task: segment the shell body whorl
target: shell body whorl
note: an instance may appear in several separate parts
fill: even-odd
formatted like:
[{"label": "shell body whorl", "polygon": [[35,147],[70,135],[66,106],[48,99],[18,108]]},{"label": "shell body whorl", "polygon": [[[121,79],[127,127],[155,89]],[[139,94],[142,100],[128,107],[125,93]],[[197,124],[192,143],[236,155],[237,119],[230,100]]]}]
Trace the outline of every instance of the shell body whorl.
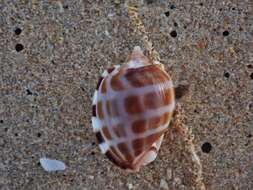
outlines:
[{"label": "shell body whorl", "polygon": [[104,72],[93,98],[93,112],[92,123],[95,134],[101,150],[111,161],[121,168],[131,171],[138,171],[141,165],[146,165],[155,159],[165,132],[168,127],[175,106],[173,85],[170,76],[164,70],[162,64],[154,64],[143,55],[139,48],[135,48],[133,52],[122,66],[116,66]]}]

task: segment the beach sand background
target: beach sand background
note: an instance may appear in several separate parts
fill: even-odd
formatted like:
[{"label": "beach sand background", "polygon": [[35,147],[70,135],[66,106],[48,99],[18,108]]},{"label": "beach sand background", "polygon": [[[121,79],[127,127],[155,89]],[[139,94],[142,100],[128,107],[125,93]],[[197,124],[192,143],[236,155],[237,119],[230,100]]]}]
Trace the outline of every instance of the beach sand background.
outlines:
[{"label": "beach sand background", "polygon": [[[91,100],[100,73],[111,65],[123,62],[134,46],[139,45],[145,50],[141,37],[131,23],[124,7],[124,2],[119,0],[97,1],[86,0],[46,1],[30,0],[13,1],[1,0],[0,5],[0,176],[0,190],[79,190],[144,189],[151,190],[158,189],[181,190],[199,189],[194,182],[193,165],[184,143],[175,130],[170,130],[165,137],[157,159],[151,164],[142,168],[138,174],[128,174],[117,168],[98,150],[91,126]],[[164,1],[147,0],[133,2],[138,8],[138,12],[160,57],[176,86],[183,83],[189,84],[189,92],[177,102],[181,106],[184,125],[192,130],[196,152],[202,164],[202,180],[207,190],[253,190],[253,15],[253,2],[249,0],[239,1],[235,0],[231,1]],[[39,164],[39,159],[44,156],[65,162],[67,169],[63,172],[47,173]]]}]

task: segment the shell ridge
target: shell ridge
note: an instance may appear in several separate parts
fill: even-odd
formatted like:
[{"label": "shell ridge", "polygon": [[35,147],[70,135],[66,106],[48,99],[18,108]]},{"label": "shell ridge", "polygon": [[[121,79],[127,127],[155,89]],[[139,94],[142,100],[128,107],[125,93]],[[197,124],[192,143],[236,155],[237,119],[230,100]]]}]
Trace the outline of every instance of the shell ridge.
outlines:
[{"label": "shell ridge", "polygon": [[[131,137],[133,136],[133,132],[131,128],[132,124],[132,120],[129,117],[129,115],[126,110],[125,104],[122,103],[125,103],[125,99],[131,95],[131,91],[132,87],[129,81],[128,82],[125,76],[126,70],[125,72],[121,79],[126,86],[128,90],[129,91],[125,92],[125,96],[120,96],[121,107],[123,114],[124,119],[126,122],[125,127],[127,132],[126,143],[130,152],[131,156],[134,158],[135,156],[134,149],[132,143]],[[142,107],[139,109],[143,110],[143,105],[139,105]],[[136,92],[132,92],[133,95],[136,95]],[[133,160],[130,161],[133,162],[134,160],[133,158]]]},{"label": "shell ridge", "polygon": [[[125,141],[124,141],[127,147],[128,151],[133,158],[133,151],[130,143],[129,142],[128,137],[130,137],[131,133],[131,131],[128,126],[129,126],[129,121],[126,119],[121,119],[123,118],[127,118],[128,115],[125,110],[124,102],[125,96],[118,96],[117,101],[118,108],[121,114],[121,118],[118,119],[120,120],[124,120],[124,129],[126,134]],[[123,82],[124,87],[129,87],[129,85],[128,85],[126,80],[124,80],[124,78],[119,79]],[[128,161],[125,156],[125,155],[122,154],[124,157],[126,161],[127,163]],[[119,144],[124,142],[119,142],[117,143]],[[119,141],[120,138],[118,138],[118,142]]]},{"label": "shell ridge", "polygon": [[[119,138],[115,133],[113,129],[111,128],[115,126],[117,126],[113,124],[112,121],[111,117],[108,114],[106,110],[106,108],[104,111],[106,114],[105,118],[107,119],[106,122],[106,126],[107,126],[109,131],[112,136],[112,138],[114,142],[112,145],[109,140],[109,142],[108,142],[110,146],[114,146],[114,147],[121,158],[122,159],[118,158],[120,159],[118,160],[122,160],[123,157],[125,160],[125,155],[120,151],[117,145],[118,145],[117,141]],[[106,97],[108,98],[109,102],[113,97],[110,96],[112,95],[108,93],[112,91],[112,89],[110,85],[112,77],[113,76],[108,76],[106,83],[107,88],[108,90],[106,92]],[[120,102],[120,100],[119,102],[116,98],[117,104],[118,106]],[[117,120],[120,121],[120,119]],[[105,105],[104,106],[105,108]]]},{"label": "shell ridge", "polygon": [[[105,123],[103,119],[103,121],[97,117],[92,117],[92,123],[94,131],[95,133],[96,131],[96,137],[99,144],[99,147],[102,153],[105,154],[110,149],[109,146],[108,140],[105,138],[104,137],[102,130],[102,125],[106,124]],[[97,87],[98,90],[96,90],[94,95],[93,98],[93,105],[95,105],[99,102],[98,101],[102,101],[102,105],[103,113],[108,113],[106,112],[105,112],[103,104],[104,104],[105,98],[103,98],[100,100],[97,98],[100,97],[101,97],[101,93],[100,88],[101,90],[101,84],[106,81],[104,79],[110,75],[110,73],[114,71],[114,68],[110,68],[106,70],[102,73],[102,75],[99,80]],[[97,112],[97,110],[95,111]],[[95,114],[97,115],[97,113]]]},{"label": "shell ridge", "polygon": [[[135,135],[129,139],[129,141],[133,141],[137,139],[144,138],[153,134],[160,133],[158,132],[164,131],[166,130],[169,124],[169,123],[168,121],[165,125],[161,125],[160,127],[153,129],[141,134]],[[119,138],[118,141],[118,143],[122,143],[126,141],[126,138]],[[108,141],[109,144],[113,146],[115,146],[115,143],[112,141]]]},{"label": "shell ridge", "polygon": [[[144,87],[132,87],[125,90],[120,91],[116,91],[112,89],[111,88],[112,92],[111,92],[113,96],[124,96],[124,93],[125,95],[127,90],[128,92],[128,94],[133,93],[144,94],[152,92],[157,89],[164,88],[162,89],[168,90],[173,89],[173,85],[172,81],[170,81],[163,83],[159,83],[151,85],[148,85]],[[101,94],[102,97],[107,95],[105,95],[105,94]]]},{"label": "shell ridge", "polygon": [[[163,106],[159,108],[155,109],[151,109],[147,110],[145,113],[135,114],[137,115],[126,116],[126,118],[125,119],[132,122],[139,121],[137,120],[144,119],[146,117],[151,117],[149,118],[157,117],[163,114],[168,113],[172,113],[175,107],[175,101],[172,102],[172,103],[166,106]],[[119,119],[116,119],[119,117],[112,117],[111,120],[112,125],[116,125],[119,124]],[[101,120],[102,122],[104,121],[102,120]]]}]

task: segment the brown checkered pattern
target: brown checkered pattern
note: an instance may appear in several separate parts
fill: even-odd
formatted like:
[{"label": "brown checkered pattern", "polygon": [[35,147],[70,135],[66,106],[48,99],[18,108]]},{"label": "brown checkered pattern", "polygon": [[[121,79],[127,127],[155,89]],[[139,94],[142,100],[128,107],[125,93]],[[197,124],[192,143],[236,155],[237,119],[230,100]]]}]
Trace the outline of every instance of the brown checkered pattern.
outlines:
[{"label": "brown checkered pattern", "polygon": [[107,157],[115,164],[123,169],[134,170],[139,166],[141,161],[145,156],[148,151],[153,151],[157,154],[158,149],[156,145],[161,139],[168,126],[172,116],[172,112],[174,108],[174,92],[171,79],[169,75],[157,65],[149,65],[144,67],[123,69],[119,68],[118,70],[111,69],[107,70],[108,75],[99,80],[99,84],[97,90],[97,99],[93,107],[93,117],[97,119],[100,125],[96,127],[96,136],[97,140]]}]

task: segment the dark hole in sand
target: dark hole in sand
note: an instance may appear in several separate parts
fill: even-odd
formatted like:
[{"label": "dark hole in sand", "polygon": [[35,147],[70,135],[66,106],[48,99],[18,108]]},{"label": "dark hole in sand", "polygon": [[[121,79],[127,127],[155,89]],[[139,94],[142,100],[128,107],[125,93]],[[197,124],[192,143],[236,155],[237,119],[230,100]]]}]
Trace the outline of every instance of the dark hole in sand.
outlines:
[{"label": "dark hole in sand", "polygon": [[209,142],[205,142],[201,147],[201,148],[204,153],[208,153],[212,150],[212,146]]},{"label": "dark hole in sand", "polygon": [[16,44],[15,48],[17,52],[19,52],[23,50],[24,48],[25,47],[21,44]]}]

